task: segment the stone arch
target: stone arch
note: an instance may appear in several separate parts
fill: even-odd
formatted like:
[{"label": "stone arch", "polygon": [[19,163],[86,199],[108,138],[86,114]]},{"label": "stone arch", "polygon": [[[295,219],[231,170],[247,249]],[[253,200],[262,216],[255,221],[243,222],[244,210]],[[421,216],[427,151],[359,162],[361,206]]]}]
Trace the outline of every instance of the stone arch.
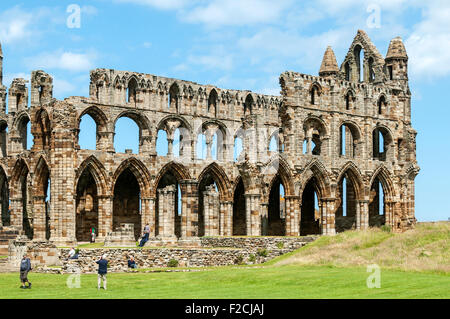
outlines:
[{"label": "stone arch", "polygon": [[208,174],[212,175],[212,176],[218,187],[220,200],[230,200],[232,196],[230,192],[231,188],[231,184],[225,172],[217,163],[213,162],[204,168],[198,177],[199,184]]},{"label": "stone arch", "polygon": [[219,99],[218,98],[218,94],[215,88],[214,88],[210,91],[208,99],[208,109],[207,107],[208,115],[209,115],[213,117],[217,117],[217,108]]},{"label": "stone arch", "polygon": [[[217,155],[216,160],[221,161],[225,161],[227,158],[227,143],[229,135],[229,131],[226,125],[221,121],[215,119],[211,119],[204,122],[202,124],[199,128],[196,135],[196,142],[198,141],[198,137],[200,134],[204,135],[206,139],[206,143],[208,148],[208,152],[210,151],[213,143],[213,139],[215,134],[217,136],[216,145],[217,150]],[[212,154],[210,154],[210,155],[212,159]],[[209,142],[210,146],[208,146]]]},{"label": "stone arch", "polygon": [[178,82],[173,82],[171,86],[170,87],[168,94],[168,108],[173,110],[174,108],[177,114],[178,112],[179,114],[180,102],[180,92],[181,92],[178,84],[176,83]]},{"label": "stone arch", "polygon": [[29,214],[28,208],[30,203],[29,175],[30,171],[28,164],[24,158],[20,157],[16,162],[13,169],[11,177],[10,190],[11,199],[15,201],[12,208],[13,212],[11,218],[11,223],[14,225],[22,225],[22,229],[30,240],[33,238],[33,229],[32,220]]},{"label": "stone arch", "polygon": [[[393,221],[393,208],[391,204],[393,202],[395,194],[389,172],[384,166],[380,166],[374,173],[371,178],[368,186],[369,202],[369,219],[368,217],[369,227],[377,227],[386,224],[390,225]],[[381,202],[380,184],[383,192],[383,201]],[[383,211],[381,211],[381,205],[383,206]]]},{"label": "stone arch", "polygon": [[389,105],[388,99],[385,93],[382,93],[378,96],[377,101],[377,114],[380,115],[385,114],[387,113],[387,109],[388,103]]},{"label": "stone arch", "polygon": [[134,157],[130,157],[122,162],[118,167],[115,172],[113,176],[113,186],[112,193],[114,193],[115,185],[119,177],[125,170],[129,168],[137,180],[139,185],[142,197],[149,197],[151,192],[150,174],[146,166],[139,160]]},{"label": "stone arch", "polygon": [[137,105],[137,95],[139,88],[139,82],[137,77],[133,74],[128,78],[127,85],[126,90],[127,88],[127,94],[126,98],[127,98],[126,102],[129,103],[130,103],[135,106]]},{"label": "stone arch", "polygon": [[[285,191],[286,196],[295,195],[295,189],[293,181],[293,177],[291,173],[291,169],[289,164],[280,154],[274,154],[270,159],[263,171],[263,176],[270,176],[270,180],[267,194],[269,192],[277,175],[279,176],[283,184]],[[266,202],[268,199],[266,197]]]},{"label": "stone arch", "polygon": [[247,233],[246,205],[245,197],[246,189],[249,189],[244,184],[244,179],[239,175],[236,179],[233,188],[233,203],[232,226],[232,235],[237,236],[242,235],[246,235]]},{"label": "stone arch", "polygon": [[94,105],[92,105],[82,110],[77,118],[77,146],[79,149],[79,138],[81,121],[83,116],[88,115],[93,119],[96,125],[96,149],[101,149],[102,147],[106,147],[108,137],[105,135],[108,131],[109,119],[101,109]]},{"label": "stone arch", "polygon": [[[377,123],[376,127],[372,130],[372,158],[384,161],[392,157],[393,149],[393,141],[394,143],[393,136],[394,136],[391,131],[387,126]],[[380,135],[382,135],[383,141],[383,152],[380,152]]]},{"label": "stone arch", "polygon": [[91,155],[83,161],[76,171],[75,182],[75,191],[77,188],[78,182],[82,174],[87,170],[93,177],[98,190],[98,194],[104,196],[108,194],[109,185],[108,178],[105,168],[101,162],[93,155]]},{"label": "stone arch", "polygon": [[20,139],[20,144],[19,144],[22,150],[26,150],[28,149],[28,145],[30,141],[27,140],[27,127],[30,123],[31,126],[31,120],[30,116],[27,111],[20,111],[14,120],[13,126],[15,130],[17,135]]},{"label": "stone arch", "polygon": [[[326,150],[326,146],[322,147],[323,142],[324,138],[328,136],[327,129],[326,125],[323,120],[314,116],[310,116],[304,121],[303,126],[304,134],[305,138],[304,143],[306,143],[306,154],[311,155],[327,155],[321,151]],[[312,147],[314,143],[314,148]]]},{"label": "stone arch", "polygon": [[362,142],[361,144],[362,136],[362,132],[358,124],[351,120],[343,120],[339,125],[339,130],[338,155],[353,158],[362,153]]},{"label": "stone arch", "polygon": [[243,113],[245,115],[251,115],[253,111],[254,100],[251,93],[248,93],[246,96],[244,104]]},{"label": "stone arch", "polygon": [[387,200],[393,200],[395,197],[395,188],[392,181],[390,172],[389,171],[384,165],[381,165],[375,170],[370,179],[369,187],[373,184],[374,180],[378,177],[379,178],[382,185],[385,196]]},{"label": "stone arch", "polygon": [[113,123],[114,131],[115,133],[117,121],[122,118],[128,118],[135,122],[139,130],[139,134],[138,138],[139,142],[139,153],[150,150],[150,143],[152,136],[151,126],[150,122],[146,116],[146,115],[141,112],[132,110],[125,110],[120,113],[115,119]]},{"label": "stone arch", "polygon": [[357,96],[355,91],[353,88],[349,88],[345,91],[344,96],[345,106],[345,110],[350,110],[354,109],[354,104],[356,100],[356,96]]},{"label": "stone arch", "polygon": [[314,105],[317,104],[318,98],[320,98],[320,97],[322,93],[322,86],[317,82],[315,82],[311,84],[308,91],[309,92],[310,100],[310,104]]},{"label": "stone arch", "polygon": [[152,197],[156,197],[156,191],[159,183],[162,177],[168,172],[172,172],[178,181],[191,179],[191,177],[188,170],[183,164],[173,161],[171,161],[162,167],[157,176],[155,179],[151,192],[150,196]]},{"label": "stone arch", "polygon": [[50,170],[46,159],[42,155],[38,161],[35,168],[33,182],[33,213],[34,221],[33,225],[35,237],[41,239],[50,239],[50,203],[47,201],[48,191],[50,180]]}]

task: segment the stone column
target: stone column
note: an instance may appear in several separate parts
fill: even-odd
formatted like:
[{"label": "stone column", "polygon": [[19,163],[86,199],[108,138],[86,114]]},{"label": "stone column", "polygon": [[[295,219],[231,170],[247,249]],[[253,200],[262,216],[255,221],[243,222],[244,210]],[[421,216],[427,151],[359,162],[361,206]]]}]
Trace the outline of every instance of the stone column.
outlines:
[{"label": "stone column", "polygon": [[10,199],[11,205],[11,211],[10,222],[11,226],[14,226],[17,230],[21,231],[23,228],[23,216],[22,199],[20,196],[19,198],[15,197]]},{"label": "stone column", "polygon": [[260,203],[260,194],[245,194],[246,206],[246,216],[247,236],[261,236],[261,223],[260,208],[261,210]]},{"label": "stone column", "polygon": [[231,201],[221,201],[220,204],[220,236],[232,236],[232,228],[233,208],[233,202]]},{"label": "stone column", "polygon": [[322,235],[334,235],[336,234],[335,229],[335,206],[336,202],[335,199],[323,199],[321,207],[320,206],[321,212]]},{"label": "stone column", "polygon": [[179,182],[181,190],[182,196],[182,214],[181,231],[181,235],[183,240],[191,239],[198,236],[198,182],[195,180],[183,180]]},{"label": "stone column", "polygon": [[33,235],[33,240],[37,241],[41,241],[46,240],[46,223],[45,200],[45,196],[34,196],[33,201],[33,212],[34,216],[33,223],[34,230]]},{"label": "stone column", "polygon": [[285,197],[286,213],[285,211],[286,236],[299,236],[300,234],[299,229],[300,231],[300,206],[298,205],[299,201],[298,196],[290,196],[286,195]]},{"label": "stone column", "polygon": [[158,205],[159,227],[159,232],[158,236],[162,239],[176,239],[175,236],[175,192],[176,190],[175,185],[170,185],[163,188],[157,190],[158,194]]},{"label": "stone column", "polygon": [[148,153],[152,151],[152,136],[150,135],[143,135],[141,138],[139,148],[139,153]]},{"label": "stone column", "polygon": [[205,229],[204,236],[219,236],[219,195],[214,186],[215,185],[211,185],[206,187],[206,189],[203,193],[203,198],[204,220],[204,225]]},{"label": "stone column", "polygon": [[103,241],[109,232],[113,231],[112,227],[112,223],[113,215],[112,216],[113,208],[113,196],[107,195],[99,195],[98,198],[98,236],[96,240]]},{"label": "stone column", "polygon": [[369,225],[369,201],[367,200],[363,200],[359,201],[359,210],[357,210],[357,228],[361,230],[368,229]]}]

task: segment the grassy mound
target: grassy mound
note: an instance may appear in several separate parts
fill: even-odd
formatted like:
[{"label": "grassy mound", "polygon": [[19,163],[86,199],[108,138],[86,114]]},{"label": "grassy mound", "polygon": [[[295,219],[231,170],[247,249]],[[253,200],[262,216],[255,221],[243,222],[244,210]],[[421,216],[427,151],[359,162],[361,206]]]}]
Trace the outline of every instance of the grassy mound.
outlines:
[{"label": "grassy mound", "polygon": [[450,222],[438,222],[436,223],[418,223],[415,229],[400,233],[392,233],[386,228],[381,229],[377,228],[361,231],[348,231],[332,236],[323,236],[314,242],[302,248],[275,261],[274,265],[323,265],[343,267],[360,266],[366,266],[370,264],[376,264],[383,268],[397,269],[411,271],[426,271],[446,273],[450,273]]}]

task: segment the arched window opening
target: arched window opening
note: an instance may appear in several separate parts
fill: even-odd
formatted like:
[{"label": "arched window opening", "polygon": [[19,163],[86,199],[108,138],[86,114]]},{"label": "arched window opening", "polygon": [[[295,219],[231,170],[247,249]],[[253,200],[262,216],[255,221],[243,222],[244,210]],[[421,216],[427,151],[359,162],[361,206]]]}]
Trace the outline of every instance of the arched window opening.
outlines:
[{"label": "arched window opening", "polygon": [[385,161],[387,157],[388,150],[391,143],[391,139],[390,136],[386,130],[382,128],[377,128],[373,131],[372,135],[373,135],[372,139],[373,143],[373,158],[377,160]]},{"label": "arched window opening", "polygon": [[267,221],[264,222],[267,226],[265,233],[270,236],[285,236],[285,198],[284,187],[279,176],[278,175],[272,185],[269,196],[269,200]]},{"label": "arched window opening", "polygon": [[206,136],[203,134],[199,134],[197,138],[197,158],[200,159],[206,159],[206,154],[207,150],[206,143]]},{"label": "arched window opening", "polygon": [[374,82],[375,80],[375,73],[373,67],[373,65],[374,61],[372,57],[370,57],[368,61],[369,73],[369,82]]},{"label": "arched window opening", "polygon": [[243,139],[240,137],[235,137],[234,142],[234,162],[237,162],[242,160],[243,152]]},{"label": "arched window opening", "polygon": [[345,79],[346,81],[350,81],[350,77],[351,71],[349,62],[346,62],[344,67],[345,75]]},{"label": "arched window opening", "polygon": [[177,128],[174,133],[173,148],[173,153],[174,157],[180,157],[181,138],[180,132],[181,131]]},{"label": "arched window opening", "polygon": [[23,150],[30,150],[33,144],[33,136],[31,132],[31,123],[28,117],[27,116],[23,116],[19,123],[18,127],[18,131],[20,138],[22,149]]},{"label": "arched window opening", "polygon": [[371,186],[369,208],[369,227],[377,227],[381,226],[385,224],[385,195],[383,185],[378,177],[376,177],[373,182]]},{"label": "arched window opening", "polygon": [[253,99],[251,95],[252,94],[248,94],[245,100],[244,107],[244,115],[251,115],[252,113],[253,101]]},{"label": "arched window opening", "polygon": [[175,82],[170,88],[169,92],[168,103],[168,108],[170,109],[174,109],[177,113],[179,110],[179,104],[178,106],[179,98],[179,89],[177,84]]},{"label": "arched window opening", "polygon": [[79,138],[79,145],[81,149],[96,150],[97,144],[97,129],[98,131],[97,125],[93,118],[88,114],[82,116],[80,123]]},{"label": "arched window opening", "polygon": [[167,156],[168,152],[168,145],[167,134],[165,130],[159,130],[157,135],[156,146],[156,151],[158,156]]},{"label": "arched window opening", "polygon": [[137,241],[141,234],[141,213],[139,210],[141,198],[141,193],[139,184],[136,177],[133,173],[130,168],[126,168],[117,179],[114,186],[113,211],[113,230],[119,229],[121,224],[125,223],[134,225],[134,232],[135,238]]},{"label": "arched window opening", "polygon": [[310,101],[311,105],[315,105],[317,93],[317,88],[314,86],[313,86],[310,92]]},{"label": "arched window opening", "polygon": [[126,153],[131,151],[132,153],[137,154],[139,153],[139,142],[141,134],[140,128],[135,121],[130,118],[126,117],[122,117],[117,120],[115,127],[114,143],[114,147],[117,153]]},{"label": "arched window opening", "polygon": [[269,145],[269,152],[279,152],[279,146],[278,137],[275,135],[273,135],[270,140]]},{"label": "arched window opening", "polygon": [[306,235],[319,234],[321,233],[320,224],[321,211],[320,206],[320,197],[317,191],[318,187],[317,179],[314,176],[306,185],[303,191],[302,198],[301,214],[300,231],[300,235],[302,236]]},{"label": "arched window opening", "polygon": [[217,93],[215,89],[212,89],[209,95],[208,102],[208,115],[212,117],[216,117],[216,114],[218,97]]},{"label": "arched window opening", "polygon": [[345,174],[338,184],[338,190],[340,202],[340,206],[336,212],[335,220],[335,224],[336,232],[340,232],[356,228],[356,205],[357,207],[355,188],[353,182]]},{"label": "arched window opening", "polygon": [[391,64],[389,67],[388,65],[388,70],[389,80],[393,81],[391,80],[393,80],[393,67]]},{"label": "arched window opening", "polygon": [[357,141],[359,138],[357,131],[354,127],[352,127],[347,124],[343,124],[340,128],[340,155],[345,157],[354,158],[358,152],[357,151]]},{"label": "arched window opening", "polygon": [[78,180],[76,198],[76,235],[77,241],[90,241],[91,239],[90,231],[93,227],[98,236],[98,210],[99,206],[98,199],[98,192],[96,183],[89,169],[85,169]]},{"label": "arched window opening", "polygon": [[345,106],[346,110],[351,110],[353,107],[353,102],[354,98],[352,93],[349,90],[345,96]]},{"label": "arched window opening", "polygon": [[359,45],[357,45],[354,50],[354,57],[356,62],[358,81],[361,82],[365,81],[364,70],[364,52],[363,48]]},{"label": "arched window opening", "polygon": [[243,181],[239,177],[239,181],[235,189],[233,200],[233,236],[241,236],[247,234],[246,213],[245,192]]},{"label": "arched window opening", "polygon": [[138,86],[137,82],[135,78],[133,78],[129,81],[127,89],[127,103],[129,103],[135,106],[136,106],[137,102],[137,90]]}]

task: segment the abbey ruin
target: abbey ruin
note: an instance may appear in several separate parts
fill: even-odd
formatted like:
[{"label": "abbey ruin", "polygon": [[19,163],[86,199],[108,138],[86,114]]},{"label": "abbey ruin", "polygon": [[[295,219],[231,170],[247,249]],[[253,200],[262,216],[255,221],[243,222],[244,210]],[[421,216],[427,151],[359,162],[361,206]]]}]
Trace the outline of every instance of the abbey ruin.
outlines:
[{"label": "abbey ruin", "polygon": [[[387,225],[398,232],[415,226],[414,180],[419,170],[416,160],[416,132],[411,125],[411,94],[408,84],[408,57],[401,38],[393,39],[384,58],[363,31],[358,31],[340,68],[331,47],[327,48],[318,76],[286,71],[280,75],[281,96],[271,96],[245,91],[221,89],[214,86],[135,72],[100,69],[90,71],[90,97],[70,97],[60,101],[52,97],[52,77],[43,71],[32,71],[29,90],[26,79],[14,79],[8,90],[3,84],[2,69],[3,55],[0,47],[0,176],[1,226],[13,228],[31,240],[66,245],[89,241],[89,228],[95,227],[100,242],[123,223],[134,224],[135,238],[139,237],[145,224],[150,225],[150,240],[174,243],[189,242],[203,236],[298,236],[316,234],[330,235],[350,229],[363,229]],[[116,121],[124,116],[132,119],[139,126],[139,153],[116,152],[114,145]],[[96,122],[96,150],[81,149],[79,145],[80,121],[87,114]],[[156,154],[160,130],[166,135],[167,155]],[[198,141],[205,141],[205,156],[198,156]],[[31,125],[33,145],[27,139],[27,125]],[[243,150],[237,155],[236,144],[240,139]]]}]

